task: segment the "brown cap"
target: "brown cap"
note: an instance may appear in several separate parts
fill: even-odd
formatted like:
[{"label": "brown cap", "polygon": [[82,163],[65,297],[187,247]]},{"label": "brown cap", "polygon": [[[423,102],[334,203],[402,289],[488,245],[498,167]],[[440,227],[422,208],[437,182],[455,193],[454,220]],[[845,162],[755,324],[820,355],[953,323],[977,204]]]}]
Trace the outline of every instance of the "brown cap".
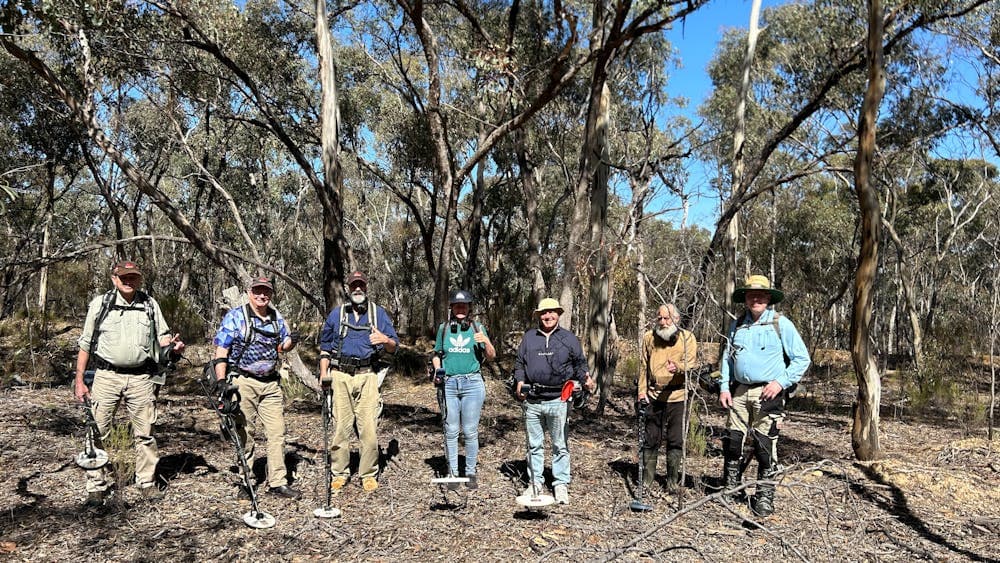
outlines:
[{"label": "brown cap", "polygon": [[250,282],[248,287],[251,289],[257,287],[265,287],[273,291],[273,286],[272,281],[267,277],[261,276],[259,277],[253,278]]},{"label": "brown cap", "polygon": [[347,276],[346,281],[347,286],[350,287],[355,284],[360,283],[366,286],[368,285],[368,281],[366,276],[360,271],[355,271]]},{"label": "brown cap", "polygon": [[124,260],[119,262],[113,267],[112,274],[116,276],[121,276],[131,274],[137,274],[141,276],[142,274],[139,268],[135,262],[130,260]]}]

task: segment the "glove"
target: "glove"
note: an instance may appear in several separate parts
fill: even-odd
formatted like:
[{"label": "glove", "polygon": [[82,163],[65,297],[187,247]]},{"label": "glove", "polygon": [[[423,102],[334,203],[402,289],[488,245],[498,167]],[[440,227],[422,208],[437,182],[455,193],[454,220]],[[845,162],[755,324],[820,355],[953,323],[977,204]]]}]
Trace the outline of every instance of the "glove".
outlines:
[{"label": "glove", "polygon": [[434,385],[438,386],[443,385],[446,374],[445,369],[441,368],[434,369],[433,380]]},{"label": "glove", "polygon": [[293,345],[296,345],[300,340],[301,336],[299,332],[294,330],[289,333],[288,337],[291,341]]},{"label": "glove", "polygon": [[213,394],[217,396],[217,397],[223,395],[228,387],[228,382],[224,379],[216,379],[213,389]]},{"label": "glove", "polygon": [[646,414],[649,403],[648,399],[642,399],[637,402],[637,408],[639,416],[645,418]]}]

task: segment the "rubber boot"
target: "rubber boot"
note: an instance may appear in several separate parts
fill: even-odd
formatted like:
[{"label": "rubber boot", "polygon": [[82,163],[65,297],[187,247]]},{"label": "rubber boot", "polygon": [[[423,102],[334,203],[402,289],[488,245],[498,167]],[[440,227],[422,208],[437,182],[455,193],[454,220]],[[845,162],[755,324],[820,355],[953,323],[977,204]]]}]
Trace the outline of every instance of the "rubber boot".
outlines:
[{"label": "rubber boot", "polygon": [[[724,462],[722,481],[723,489],[728,490],[734,489],[741,484],[740,473],[740,459],[726,459]],[[731,496],[735,496],[739,493],[731,493]]]},{"label": "rubber boot", "polygon": [[[774,502],[775,486],[772,484],[765,484],[757,483],[756,492],[754,496],[751,500],[751,509],[757,516],[766,517],[774,513]],[[773,467],[763,467],[758,469],[758,480],[773,480],[777,474]]]},{"label": "rubber boot", "polygon": [[671,492],[676,492],[680,484],[680,470],[682,458],[682,449],[669,449],[666,454],[666,468],[667,490]]},{"label": "rubber boot", "polygon": [[642,451],[643,475],[643,489],[648,492],[653,492],[653,486],[657,462],[657,456],[658,452],[656,450],[644,449]]}]

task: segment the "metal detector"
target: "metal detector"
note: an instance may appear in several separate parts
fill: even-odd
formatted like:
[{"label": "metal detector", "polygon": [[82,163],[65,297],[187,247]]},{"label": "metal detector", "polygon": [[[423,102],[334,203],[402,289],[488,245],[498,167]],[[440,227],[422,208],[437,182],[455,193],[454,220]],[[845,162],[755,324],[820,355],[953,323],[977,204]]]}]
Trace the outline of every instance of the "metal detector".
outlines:
[{"label": "metal detector", "polygon": [[637,429],[638,445],[638,453],[637,460],[638,470],[637,497],[629,503],[629,508],[634,512],[648,512],[653,510],[653,506],[644,502],[644,481],[643,477],[644,469],[644,465],[642,457],[646,444],[646,430],[647,410],[649,405],[648,401],[638,401]]},{"label": "metal detector", "polygon": [[[447,415],[447,408],[446,393],[442,374],[435,370],[433,377],[433,383],[435,387],[436,397],[438,403],[443,433],[445,430]],[[449,485],[453,484],[468,483],[469,477],[459,477],[450,474],[444,477],[431,478],[431,483],[439,486],[445,489]],[[445,447],[445,459],[447,464],[448,458],[447,444]]]},{"label": "metal detector", "polygon": [[213,392],[215,377],[214,362],[210,362],[205,369],[204,376],[200,381],[212,409],[218,416],[220,420],[220,428],[223,438],[231,442],[236,451],[237,465],[244,485],[249,494],[252,510],[243,515],[243,520],[250,528],[263,529],[274,527],[276,523],[275,518],[259,508],[256,492],[251,478],[252,472],[246,460],[244,446],[239,437],[234,415],[239,409],[240,394],[236,385],[228,385],[217,397]]},{"label": "metal detector", "polygon": [[87,470],[95,470],[105,466],[109,460],[108,452],[96,446],[96,439],[98,432],[96,421],[93,414],[92,405],[89,397],[85,397],[83,404],[86,415],[86,429],[84,450],[75,457],[75,461],[78,466]]},{"label": "metal detector", "polygon": [[322,386],[322,416],[324,440],[325,466],[326,496],[326,502],[324,507],[315,509],[313,512],[314,516],[320,518],[335,518],[341,516],[341,510],[331,507],[332,495],[332,476],[331,459],[329,443],[329,430],[332,417],[332,404],[333,396],[331,384],[325,381]]},{"label": "metal detector", "polygon": [[[555,498],[551,495],[542,493],[535,485],[535,481],[531,462],[530,447],[527,428],[525,429],[526,465],[532,494],[516,496],[515,500],[519,505],[529,510],[547,507],[555,503]],[[526,385],[522,385],[522,389],[527,386],[526,396],[530,396],[534,390],[535,384],[530,384]],[[526,404],[522,404],[522,408],[526,411]]]}]

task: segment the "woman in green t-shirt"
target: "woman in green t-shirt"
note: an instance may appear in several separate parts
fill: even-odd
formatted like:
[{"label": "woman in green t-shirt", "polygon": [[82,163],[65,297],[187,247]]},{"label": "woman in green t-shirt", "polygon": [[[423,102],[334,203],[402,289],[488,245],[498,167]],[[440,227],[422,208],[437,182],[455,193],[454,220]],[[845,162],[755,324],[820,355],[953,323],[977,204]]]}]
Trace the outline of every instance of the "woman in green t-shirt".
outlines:
[{"label": "woman in green t-shirt", "polygon": [[[469,291],[457,290],[451,292],[449,300],[450,320],[438,327],[432,363],[435,370],[435,383],[443,388],[445,397],[443,402],[445,439],[445,451],[448,462],[450,476],[458,476],[458,437],[460,429],[465,438],[466,450],[465,476],[470,480],[465,485],[471,489],[477,489],[476,465],[478,450],[478,428],[481,411],[485,398],[485,383],[480,371],[481,361],[495,358],[496,351],[489,338],[484,327],[470,318],[470,310],[473,299]],[[457,484],[451,484],[449,488],[457,488]]]}]

